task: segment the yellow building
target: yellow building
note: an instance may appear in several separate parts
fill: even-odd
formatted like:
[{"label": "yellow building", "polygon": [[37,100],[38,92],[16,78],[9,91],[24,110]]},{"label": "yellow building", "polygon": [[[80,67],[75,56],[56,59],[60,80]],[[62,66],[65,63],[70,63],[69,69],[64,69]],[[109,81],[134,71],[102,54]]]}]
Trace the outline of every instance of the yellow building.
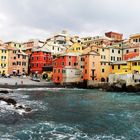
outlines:
[{"label": "yellow building", "polygon": [[72,52],[77,52],[82,53],[83,51],[82,44],[81,46],[80,42],[75,42],[77,43],[73,43],[70,47],[68,47],[66,51],[67,53]]},{"label": "yellow building", "polygon": [[2,45],[1,47],[0,45],[0,74],[8,74],[8,53],[7,46],[6,45]]},{"label": "yellow building", "polygon": [[135,58],[125,61],[121,61],[112,63],[111,74],[129,74],[132,73],[130,74],[139,73],[140,75],[140,57],[135,57]]}]

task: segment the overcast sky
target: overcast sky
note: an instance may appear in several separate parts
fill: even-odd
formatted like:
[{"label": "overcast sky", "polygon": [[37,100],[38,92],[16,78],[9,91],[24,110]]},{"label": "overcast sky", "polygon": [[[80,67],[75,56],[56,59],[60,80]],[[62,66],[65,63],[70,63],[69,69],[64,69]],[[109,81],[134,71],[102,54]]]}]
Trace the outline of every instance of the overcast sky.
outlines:
[{"label": "overcast sky", "polygon": [[61,31],[64,29],[68,31],[73,34],[77,34],[81,36],[89,36],[102,35],[108,31],[115,31],[123,33],[126,38],[131,34],[138,33],[140,32],[140,0],[0,0],[0,39],[7,41],[13,40],[16,41],[22,41],[27,40],[33,38],[41,38],[39,39],[47,38],[48,36]]}]

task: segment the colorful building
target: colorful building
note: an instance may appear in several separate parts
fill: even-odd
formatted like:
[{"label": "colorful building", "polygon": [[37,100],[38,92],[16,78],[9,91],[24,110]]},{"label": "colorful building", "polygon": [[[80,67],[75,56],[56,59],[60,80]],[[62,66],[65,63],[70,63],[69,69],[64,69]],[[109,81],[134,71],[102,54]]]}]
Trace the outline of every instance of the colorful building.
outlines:
[{"label": "colorful building", "polygon": [[81,82],[81,71],[78,67],[78,58],[80,54],[78,53],[64,53],[64,54],[57,56],[57,57],[53,62],[53,77],[52,79],[54,83],[59,84],[70,84],[77,83]]},{"label": "colorful building", "polygon": [[140,55],[140,44],[130,44],[124,47],[123,48],[123,60],[128,60],[136,57]]},{"label": "colorful building", "polygon": [[132,84],[138,82],[140,82],[140,57],[135,57],[135,58],[125,61],[116,62],[112,63],[112,68],[111,72],[109,76],[109,81],[110,83],[117,82],[117,81],[122,80],[126,81],[127,84]]},{"label": "colorful building", "polygon": [[9,63],[8,59],[9,55],[8,57],[8,52],[7,47],[9,47],[5,44],[4,44],[0,46],[0,68],[1,66],[0,70],[0,74],[8,74],[8,61]]},{"label": "colorful building", "polygon": [[8,74],[12,74],[14,75],[21,74],[19,75],[24,74],[28,74],[28,59],[29,59],[28,55],[24,53],[24,52],[20,50],[15,48],[15,47],[8,46],[8,57],[9,55],[8,60]]},{"label": "colorful building", "polygon": [[36,39],[32,39],[28,41],[21,44],[25,47],[22,48],[22,52],[23,51],[30,56],[32,52],[32,50],[33,48],[38,46],[42,47],[44,44],[44,42],[40,40]]},{"label": "colorful building", "polygon": [[123,39],[123,34],[118,33],[114,32],[110,31],[112,32],[109,32],[105,33],[105,36],[110,38],[116,41],[122,41]]},{"label": "colorful building", "polygon": [[5,45],[6,43],[9,47],[13,48],[13,47],[17,49],[23,49],[24,47],[25,46],[21,43],[16,42],[12,41],[8,42],[5,42]]},{"label": "colorful building", "polygon": [[82,65],[83,71],[82,76],[84,83],[85,81],[88,85],[88,82],[92,82],[90,81],[96,82],[98,81],[99,83],[101,75],[100,71],[101,69],[101,65],[100,60],[101,62],[100,55],[100,54],[93,50],[92,49],[91,47],[86,47],[88,48],[84,49],[84,51],[82,55],[81,56],[81,61],[83,61],[83,67]]},{"label": "colorful building", "polygon": [[34,48],[33,47],[31,56],[30,61],[30,71],[33,75],[35,73],[42,74],[43,71],[43,67],[47,66],[52,65],[52,56],[50,51],[44,47],[36,47],[38,48]]},{"label": "colorful building", "polygon": [[140,33],[137,34],[131,35],[130,36],[129,40],[130,42],[131,43],[140,43]]},{"label": "colorful building", "polygon": [[75,42],[70,46],[68,46],[66,52],[77,52],[82,53],[83,52],[83,48],[80,41],[76,42]]}]

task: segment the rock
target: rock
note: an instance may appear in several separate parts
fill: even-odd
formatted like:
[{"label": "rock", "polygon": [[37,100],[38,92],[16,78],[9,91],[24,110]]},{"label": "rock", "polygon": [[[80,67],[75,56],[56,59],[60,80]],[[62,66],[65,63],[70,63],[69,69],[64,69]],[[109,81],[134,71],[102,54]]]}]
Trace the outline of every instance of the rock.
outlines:
[{"label": "rock", "polygon": [[0,90],[0,93],[8,94],[9,92],[10,91],[4,90]]},{"label": "rock", "polygon": [[7,102],[7,104],[11,104],[15,106],[17,103],[14,99],[10,98],[0,97],[0,100]]},{"label": "rock", "polygon": [[18,106],[14,109],[24,109],[26,108],[21,105]]},{"label": "rock", "polygon": [[25,108],[25,110],[26,112],[30,112],[32,109],[29,107]]},{"label": "rock", "polygon": [[109,85],[106,89],[108,91],[115,92],[113,91],[118,92],[122,92],[127,90],[126,85],[127,84],[123,81],[119,81],[115,83]]}]

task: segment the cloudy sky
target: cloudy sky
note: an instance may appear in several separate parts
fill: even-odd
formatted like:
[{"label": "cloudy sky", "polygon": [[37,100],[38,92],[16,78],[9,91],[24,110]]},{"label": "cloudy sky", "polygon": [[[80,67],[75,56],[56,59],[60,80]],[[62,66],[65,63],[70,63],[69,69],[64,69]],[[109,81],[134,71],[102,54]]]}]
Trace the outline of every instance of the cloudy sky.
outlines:
[{"label": "cloudy sky", "polygon": [[33,38],[39,38],[41,39],[46,38],[51,35],[64,29],[68,31],[73,34],[77,34],[81,36],[88,36],[103,35],[104,32],[111,31],[115,31],[123,33],[126,38],[131,34],[138,33],[140,32],[140,0],[0,0],[0,39],[7,41],[11,40],[18,41],[22,41],[27,40]]}]

